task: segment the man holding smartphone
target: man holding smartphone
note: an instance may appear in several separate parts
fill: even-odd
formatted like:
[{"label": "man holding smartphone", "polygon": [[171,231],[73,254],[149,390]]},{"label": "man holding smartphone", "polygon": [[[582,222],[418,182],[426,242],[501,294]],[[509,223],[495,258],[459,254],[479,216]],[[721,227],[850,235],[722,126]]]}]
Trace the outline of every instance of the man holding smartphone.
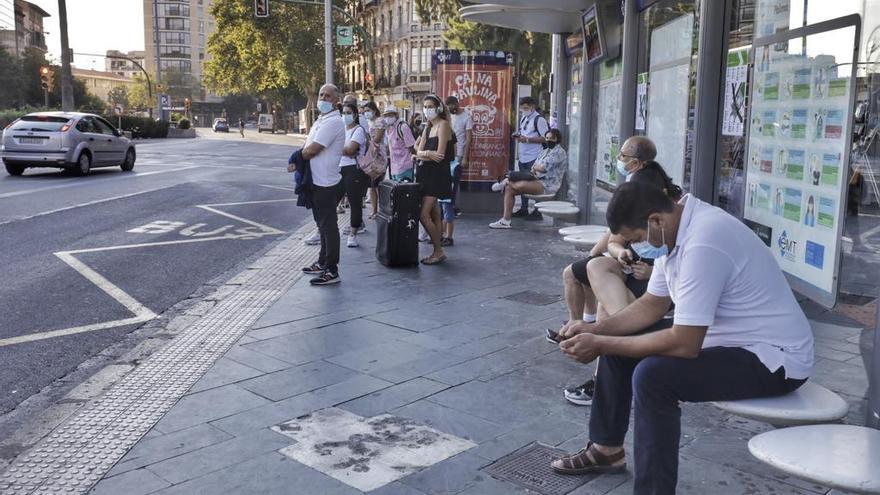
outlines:
[{"label": "man holding smartphone", "polygon": [[[531,96],[520,98],[519,106],[521,115],[518,130],[511,136],[518,142],[518,167],[520,171],[529,172],[543,149],[543,145],[545,141],[544,136],[550,128],[547,121],[537,110],[537,103]],[[525,217],[529,220],[541,220],[541,215],[537,210],[530,216],[528,210],[528,200],[526,195],[521,195],[521,208],[512,214],[513,217]]]}]

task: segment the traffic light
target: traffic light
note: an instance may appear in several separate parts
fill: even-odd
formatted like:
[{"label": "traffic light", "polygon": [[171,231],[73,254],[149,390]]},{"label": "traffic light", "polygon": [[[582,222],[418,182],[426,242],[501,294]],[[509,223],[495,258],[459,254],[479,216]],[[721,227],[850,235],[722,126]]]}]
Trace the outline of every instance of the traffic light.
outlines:
[{"label": "traffic light", "polygon": [[41,87],[45,90],[49,90],[49,75],[50,71],[49,67],[45,66],[41,66],[39,70],[40,77],[41,81]]},{"label": "traffic light", "polygon": [[48,90],[51,91],[53,90],[55,85],[54,74],[54,70],[50,68],[47,75],[46,76],[48,86]]},{"label": "traffic light", "polygon": [[184,102],[185,111],[188,112],[191,110],[191,102],[190,98],[186,98],[185,97]]},{"label": "traffic light", "polygon": [[254,0],[255,10],[255,16],[259,18],[265,18],[269,17],[269,0]]}]

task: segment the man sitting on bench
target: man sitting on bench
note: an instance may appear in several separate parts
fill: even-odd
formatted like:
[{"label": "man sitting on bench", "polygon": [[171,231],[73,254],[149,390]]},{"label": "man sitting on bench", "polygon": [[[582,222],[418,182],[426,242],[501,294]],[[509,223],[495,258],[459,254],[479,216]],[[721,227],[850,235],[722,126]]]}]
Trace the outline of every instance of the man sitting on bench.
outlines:
[{"label": "man sitting on bench", "polygon": [[[628,430],[631,405],[634,409],[634,494],[674,494],[677,482],[681,411],[678,403],[735,400],[786,394],[796,389],[809,377],[813,362],[813,340],[810,326],[770,251],[748,227],[722,210],[687,194],[678,204],[653,185],[633,182],[621,185],[610,200],[606,215],[610,231],[623,237],[641,257],[656,259],[646,294],[616,314],[597,323],[574,322],[563,327],[560,348],[571,357],[586,364],[601,356],[589,423],[590,441],[582,451],[553,460],[552,466],[557,472],[569,474],[613,472],[625,469],[624,438]],[[671,301],[677,305],[672,328],[656,329]]]}]

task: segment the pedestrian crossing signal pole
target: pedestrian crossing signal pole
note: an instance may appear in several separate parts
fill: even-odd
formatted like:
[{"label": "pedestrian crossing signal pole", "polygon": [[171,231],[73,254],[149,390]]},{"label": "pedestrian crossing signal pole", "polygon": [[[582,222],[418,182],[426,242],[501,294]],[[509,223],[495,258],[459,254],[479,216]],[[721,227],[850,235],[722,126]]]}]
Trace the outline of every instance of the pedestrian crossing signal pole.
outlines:
[{"label": "pedestrian crossing signal pole", "polygon": [[333,84],[333,49],[332,26],[332,0],[325,0],[325,10],[324,14],[325,18],[325,41],[325,82],[328,84]]},{"label": "pedestrian crossing signal pole", "polygon": [[44,96],[44,106],[47,110],[49,107],[49,80],[50,68],[45,66],[41,66],[39,70],[41,81],[41,86],[43,90]]}]

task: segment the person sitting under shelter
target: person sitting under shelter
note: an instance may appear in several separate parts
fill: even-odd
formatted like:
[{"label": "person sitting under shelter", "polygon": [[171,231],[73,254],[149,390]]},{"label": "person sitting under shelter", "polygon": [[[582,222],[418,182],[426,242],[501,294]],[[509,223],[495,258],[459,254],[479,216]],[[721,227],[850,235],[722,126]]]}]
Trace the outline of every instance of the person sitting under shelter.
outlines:
[{"label": "person sitting under shelter", "polygon": [[[630,409],[634,407],[634,494],[675,494],[677,481],[681,415],[680,402],[727,401],[781,395],[795,390],[809,378],[813,363],[813,338],[809,324],[771,252],[749,228],[729,214],[688,194],[676,204],[658,187],[634,182],[621,185],[610,200],[606,216],[611,231],[622,236],[639,256],[656,259],[646,294],[618,313],[595,323],[574,322],[562,329],[560,349],[570,357],[586,364],[601,356],[589,423],[589,442],[582,451],[555,459],[550,466],[559,473],[572,474],[622,471],[625,467],[624,438],[629,427]],[[671,328],[658,325],[672,302],[677,306]]]}]

